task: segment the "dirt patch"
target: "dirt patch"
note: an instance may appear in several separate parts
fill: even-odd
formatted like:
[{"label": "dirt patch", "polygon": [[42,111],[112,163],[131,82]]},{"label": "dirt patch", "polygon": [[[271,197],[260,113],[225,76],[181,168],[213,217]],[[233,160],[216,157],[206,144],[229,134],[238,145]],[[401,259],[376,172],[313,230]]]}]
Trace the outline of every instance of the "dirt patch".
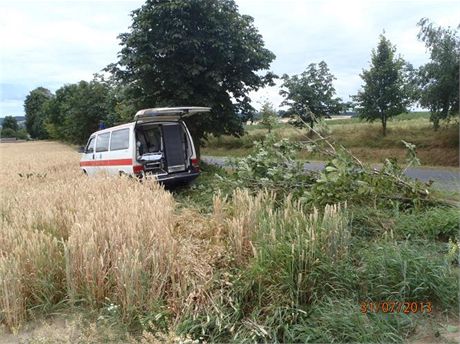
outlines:
[{"label": "dirt patch", "polygon": [[0,344],[31,343],[72,343],[74,339],[78,338],[80,334],[76,325],[75,320],[70,320],[63,318],[53,318],[48,320],[33,321],[28,323],[20,329],[15,331],[12,333],[8,331],[3,327],[0,331]]},{"label": "dirt patch", "polygon": [[460,343],[460,321],[458,317],[451,317],[436,315],[434,317],[430,318],[425,322],[421,322],[417,327],[414,334],[409,338],[408,343],[413,344],[449,343]]}]

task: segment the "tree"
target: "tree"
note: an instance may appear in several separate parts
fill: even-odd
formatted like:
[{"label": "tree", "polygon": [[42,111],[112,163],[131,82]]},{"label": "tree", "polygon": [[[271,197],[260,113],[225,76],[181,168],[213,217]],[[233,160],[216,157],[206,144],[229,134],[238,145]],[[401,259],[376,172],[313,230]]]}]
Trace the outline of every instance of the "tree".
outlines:
[{"label": "tree", "polygon": [[19,127],[16,119],[12,116],[5,116],[2,125],[2,129],[10,129],[14,131],[14,132],[18,131]]},{"label": "tree", "polygon": [[269,134],[270,133],[272,129],[278,122],[277,112],[276,111],[271,103],[267,101],[265,101],[262,105],[260,113],[261,115],[261,125],[268,129]]},{"label": "tree", "polygon": [[429,22],[427,18],[422,18],[418,24],[420,31],[417,37],[423,41],[430,52],[431,61],[419,68],[420,101],[420,105],[430,109],[432,122],[435,130],[439,128],[440,121],[459,113],[459,76],[460,54],[460,40],[457,31],[450,28],[435,27]]},{"label": "tree", "polygon": [[407,111],[407,108],[410,104],[411,90],[406,71],[410,69],[401,57],[395,56],[396,49],[387,38],[381,35],[377,50],[372,50],[371,65],[369,70],[365,70],[360,75],[364,82],[364,84],[358,94],[352,97],[356,104],[356,109],[360,117],[371,122],[380,119],[382,126],[383,137],[386,135],[387,123],[388,119]]},{"label": "tree", "polygon": [[47,116],[46,128],[52,138],[74,143],[78,144],[82,144],[86,142],[91,133],[97,130],[100,121],[102,121],[108,126],[113,125],[116,120],[113,116],[114,110],[111,105],[109,94],[109,86],[105,83],[94,80],[90,82],[82,81],[76,84],[65,85],[56,91],[56,95],[46,104],[45,109]]},{"label": "tree", "polygon": [[44,104],[52,98],[52,93],[47,89],[42,87],[38,87],[30,92],[27,96],[24,103],[24,107],[26,120],[26,127],[28,132],[32,138],[44,139],[48,137],[44,124],[46,115],[43,110],[44,108]]},{"label": "tree", "polygon": [[119,54],[119,61],[106,68],[112,73],[115,81],[127,87],[130,101],[136,109],[161,106],[195,105],[212,107],[210,114],[201,114],[194,116],[187,121],[195,139],[205,138],[208,133],[238,135],[243,133],[241,114],[253,111],[248,93],[273,82],[274,75],[268,72],[263,75],[262,71],[267,70],[275,57],[273,53],[266,49],[261,36],[253,24],[253,17],[239,14],[234,0],[148,0],[143,6],[132,13],[132,23],[130,32],[119,35],[122,48]]},{"label": "tree", "polygon": [[3,128],[3,126],[0,132],[0,136],[6,138],[11,138],[16,137],[16,134],[17,132],[10,128]]},{"label": "tree", "polygon": [[305,71],[300,76],[294,75],[291,77],[285,74],[282,78],[283,80],[282,89],[279,94],[286,98],[281,104],[290,106],[288,113],[299,115],[302,121],[294,124],[302,126],[304,122],[308,122],[312,128],[315,122],[321,117],[327,117],[337,113],[342,109],[341,99],[334,96],[336,92],[332,81],[336,79],[329,69],[326,62],[322,61],[319,64],[311,63]]}]

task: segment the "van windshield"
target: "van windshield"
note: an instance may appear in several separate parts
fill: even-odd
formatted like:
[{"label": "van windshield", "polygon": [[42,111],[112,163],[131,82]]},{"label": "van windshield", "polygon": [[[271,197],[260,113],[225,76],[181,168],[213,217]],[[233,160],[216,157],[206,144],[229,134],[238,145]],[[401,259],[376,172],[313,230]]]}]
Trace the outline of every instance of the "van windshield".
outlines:
[{"label": "van windshield", "polygon": [[87,153],[93,153],[94,151],[95,137],[91,137],[88,142],[84,152]]}]

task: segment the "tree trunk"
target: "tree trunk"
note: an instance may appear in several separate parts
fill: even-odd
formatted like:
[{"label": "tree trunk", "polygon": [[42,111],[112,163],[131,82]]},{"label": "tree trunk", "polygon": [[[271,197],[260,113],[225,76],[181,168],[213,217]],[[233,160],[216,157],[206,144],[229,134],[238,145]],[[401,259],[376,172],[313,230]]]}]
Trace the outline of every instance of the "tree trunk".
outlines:
[{"label": "tree trunk", "polygon": [[192,137],[193,142],[195,149],[196,154],[198,161],[200,161],[201,155],[201,140],[204,134],[196,128],[193,124],[189,124],[187,123],[188,128]]},{"label": "tree trunk", "polygon": [[195,136],[192,136],[192,138],[194,145],[196,154],[198,161],[201,161],[201,142],[200,138],[196,138]]},{"label": "tree trunk", "polygon": [[387,136],[386,135],[387,119],[385,114],[383,112],[381,116],[383,131],[383,136]]}]

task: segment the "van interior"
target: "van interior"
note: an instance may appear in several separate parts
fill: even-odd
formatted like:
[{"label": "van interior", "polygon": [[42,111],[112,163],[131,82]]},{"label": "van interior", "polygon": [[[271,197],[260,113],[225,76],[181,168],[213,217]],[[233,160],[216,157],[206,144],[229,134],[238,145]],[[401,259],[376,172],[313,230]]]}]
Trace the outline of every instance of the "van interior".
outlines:
[{"label": "van interior", "polygon": [[158,175],[164,175],[173,173],[186,171],[189,167],[191,154],[190,144],[186,132],[181,124],[176,122],[169,123],[147,123],[136,126],[136,134],[137,160],[144,165],[144,170]]}]

